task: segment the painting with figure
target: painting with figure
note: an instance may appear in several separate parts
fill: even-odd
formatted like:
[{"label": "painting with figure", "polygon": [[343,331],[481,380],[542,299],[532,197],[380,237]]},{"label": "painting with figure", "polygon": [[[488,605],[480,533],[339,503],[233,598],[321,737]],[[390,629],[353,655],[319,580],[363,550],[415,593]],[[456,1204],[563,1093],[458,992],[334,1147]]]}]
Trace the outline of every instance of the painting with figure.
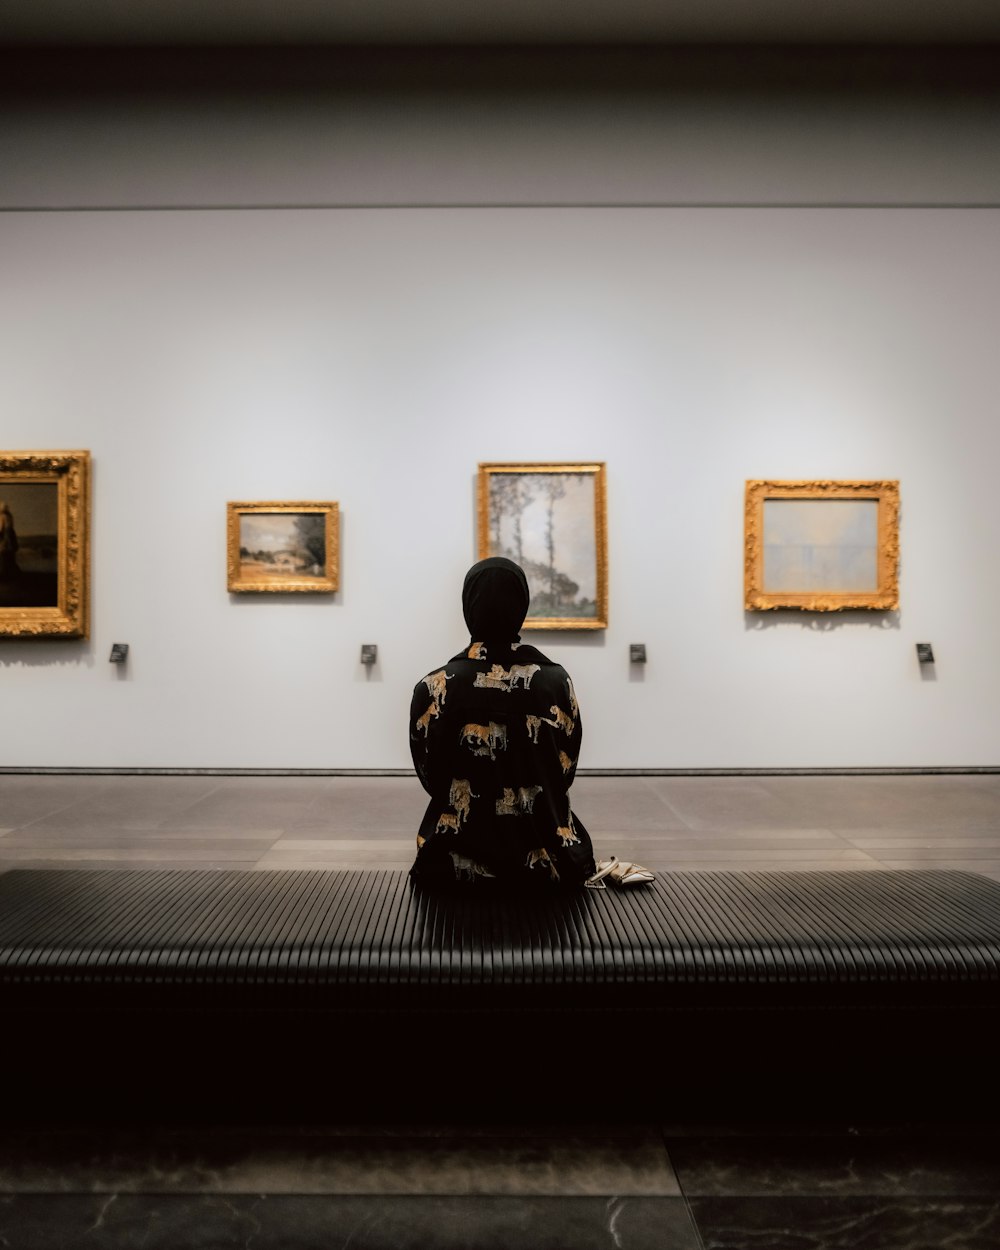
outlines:
[{"label": "painting with figure", "polygon": [[235,592],[255,591],[320,592],[337,590],[337,529],[338,511],[336,503],[230,503],[228,507],[228,590]]},{"label": "painting with figure", "polygon": [[532,593],[525,628],[605,628],[607,623],[607,590],[604,464],[484,464],[480,466],[479,495],[479,558],[499,554],[515,561],[525,570]]},{"label": "painting with figure", "polygon": [[89,510],[90,454],[86,450],[66,451],[0,451],[0,638],[87,638],[89,629]]},{"label": "painting with figure", "polygon": [[899,520],[899,482],[894,480],[850,481],[778,481],[756,480],[746,482],[744,536],[745,608],[752,611],[791,608],[815,611],[836,611],[848,608],[895,610],[898,606]]},{"label": "painting with figure", "polygon": [[57,482],[30,482],[0,481],[0,607],[54,607],[58,606],[59,532],[59,491]]}]

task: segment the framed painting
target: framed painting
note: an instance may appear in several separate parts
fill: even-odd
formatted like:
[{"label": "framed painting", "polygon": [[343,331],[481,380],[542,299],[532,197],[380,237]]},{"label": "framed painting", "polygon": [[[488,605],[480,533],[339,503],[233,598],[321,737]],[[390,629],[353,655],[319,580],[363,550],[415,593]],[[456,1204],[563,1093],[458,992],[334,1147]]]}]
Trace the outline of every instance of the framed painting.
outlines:
[{"label": "framed painting", "polygon": [[29,452],[0,452],[0,637],[59,638],[86,638],[89,630],[89,500],[90,456],[88,451],[33,451]]},{"label": "framed painting", "polygon": [[788,608],[816,611],[836,611],[846,609],[894,610],[898,608],[899,522],[899,481],[775,481],[755,480],[745,483],[745,606],[749,611]]},{"label": "framed painting", "polygon": [[331,593],[339,588],[339,515],[337,502],[229,502],[227,506],[227,590],[236,593]]},{"label": "framed painting", "polygon": [[605,463],[493,463],[479,464],[478,495],[478,557],[500,556],[512,559],[525,570],[532,593],[525,629],[606,629],[608,618]]}]

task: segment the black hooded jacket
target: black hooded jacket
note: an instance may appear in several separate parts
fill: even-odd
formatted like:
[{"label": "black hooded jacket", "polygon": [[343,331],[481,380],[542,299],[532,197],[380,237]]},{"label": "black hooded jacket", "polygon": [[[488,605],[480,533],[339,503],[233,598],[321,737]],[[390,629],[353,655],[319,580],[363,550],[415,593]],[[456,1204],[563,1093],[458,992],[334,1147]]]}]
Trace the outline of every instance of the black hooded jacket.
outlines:
[{"label": "black hooded jacket", "polygon": [[523,571],[511,561],[496,556],[474,565],[465,579],[463,606],[471,637],[470,646],[416,684],[411,706],[409,743],[418,777],[431,798],[417,836],[418,851],[411,876],[428,885],[495,880],[530,885],[578,885],[595,870],[589,833],[571,811],[569,795],[583,735],[573,684],[565,670],[533,647],[519,643],[518,632],[528,609],[529,591]]}]

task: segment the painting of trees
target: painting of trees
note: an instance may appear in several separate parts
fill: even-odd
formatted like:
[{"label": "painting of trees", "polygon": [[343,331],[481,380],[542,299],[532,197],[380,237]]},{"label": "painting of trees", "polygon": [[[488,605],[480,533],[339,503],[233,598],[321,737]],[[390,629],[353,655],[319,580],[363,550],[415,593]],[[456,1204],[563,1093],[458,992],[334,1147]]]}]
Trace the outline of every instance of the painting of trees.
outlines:
[{"label": "painting of trees", "polygon": [[556,627],[602,628],[606,599],[606,567],[604,553],[604,514],[603,465],[531,466],[483,465],[480,473],[480,553],[508,556],[524,568],[532,593],[527,624],[557,622]]},{"label": "painting of trees", "polygon": [[294,520],[299,546],[309,557],[308,563],[323,566],[326,560],[325,517],[321,514],[299,514]]}]

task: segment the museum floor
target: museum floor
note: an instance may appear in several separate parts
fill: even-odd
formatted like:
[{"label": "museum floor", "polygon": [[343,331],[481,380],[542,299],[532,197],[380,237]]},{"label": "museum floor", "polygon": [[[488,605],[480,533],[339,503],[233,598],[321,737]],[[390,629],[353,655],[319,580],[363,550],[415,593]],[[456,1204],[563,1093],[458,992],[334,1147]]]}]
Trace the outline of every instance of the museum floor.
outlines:
[{"label": "museum floor", "polygon": [[[182,1123],[149,1125],[7,1124],[0,1130],[0,1244],[13,1250],[68,1250],[73,1247],[166,1249],[244,1247],[259,1250],[434,1248],[681,1250],[995,1250],[1000,1244],[1000,1136],[962,1106],[947,1124],[923,1118],[919,1087],[906,1123],[814,1121],[805,1089],[796,1122],[654,1122],[643,1110],[643,1072],[605,1071],[595,1054],[594,1082],[577,1123],[254,1124],[196,1127]],[[1000,775],[918,777],[579,778],[574,803],[599,848],[659,869],[957,867],[1000,877]],[[21,866],[335,867],[408,865],[423,795],[410,778],[110,777],[0,775],[0,870]],[[857,1038],[863,1061],[877,1068],[892,1062],[873,1037]],[[205,1059],[226,1080],[225,1060],[207,1045]],[[260,1055],[260,1081],[282,1079]],[[733,1063],[740,1063],[740,1039],[733,1038]]]},{"label": "museum floor", "polygon": [[[573,807],[590,831],[598,854],[614,853],[663,871],[734,868],[857,869],[950,866],[1000,877],[1000,774],[917,776],[653,777],[578,777],[573,789]],[[414,835],[424,808],[424,794],[413,777],[292,777],[0,775],[0,870],[18,865],[291,868],[409,867],[415,850]]]}]

